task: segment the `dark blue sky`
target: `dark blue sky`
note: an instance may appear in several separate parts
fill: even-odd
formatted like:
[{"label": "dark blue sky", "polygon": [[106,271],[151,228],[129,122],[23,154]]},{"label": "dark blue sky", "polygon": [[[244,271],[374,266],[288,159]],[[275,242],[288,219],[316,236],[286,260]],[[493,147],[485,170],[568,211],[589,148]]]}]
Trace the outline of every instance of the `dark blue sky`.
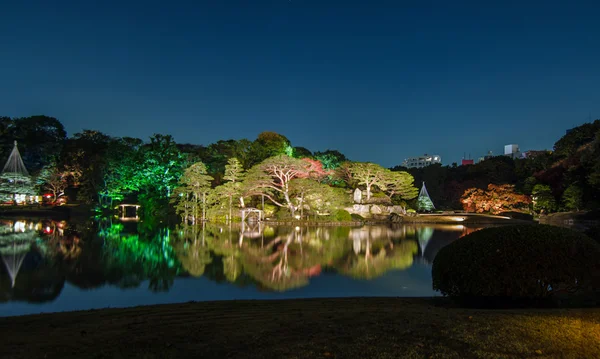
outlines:
[{"label": "dark blue sky", "polygon": [[600,116],[600,1],[495,1],[261,0],[163,1],[41,1],[6,1],[0,7],[0,115],[17,116],[44,114],[60,118],[70,135],[84,129],[96,129],[115,136],[147,137],[153,133],[171,133],[178,142],[206,144],[222,139],[254,138],[265,129],[285,134],[293,144],[315,150],[338,149],[354,160],[378,162],[387,166],[399,164],[405,156],[440,153],[446,164],[460,160],[464,152],[476,157],[490,150],[500,153],[504,144],[517,143],[525,150],[549,148],[567,129]]}]

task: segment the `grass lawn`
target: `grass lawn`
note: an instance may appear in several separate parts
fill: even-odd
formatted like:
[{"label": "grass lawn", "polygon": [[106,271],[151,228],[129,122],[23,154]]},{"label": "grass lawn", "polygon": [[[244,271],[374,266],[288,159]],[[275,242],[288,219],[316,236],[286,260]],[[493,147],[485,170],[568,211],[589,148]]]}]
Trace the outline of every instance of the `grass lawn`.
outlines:
[{"label": "grass lawn", "polygon": [[354,298],[350,299],[320,299],[273,301],[234,301],[193,303],[0,318],[0,358],[283,358],[600,358],[600,308],[576,309],[527,309],[493,310],[456,308],[446,305],[435,305],[431,299],[379,298]]}]

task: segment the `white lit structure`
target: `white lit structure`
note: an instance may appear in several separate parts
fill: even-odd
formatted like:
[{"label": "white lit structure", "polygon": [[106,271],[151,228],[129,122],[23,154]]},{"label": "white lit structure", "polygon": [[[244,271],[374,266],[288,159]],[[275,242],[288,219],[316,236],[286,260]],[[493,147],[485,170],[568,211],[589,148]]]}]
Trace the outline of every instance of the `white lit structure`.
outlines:
[{"label": "white lit structure", "polygon": [[504,155],[513,158],[520,158],[521,156],[520,149],[519,151],[519,146],[516,144],[510,144],[504,146]]},{"label": "white lit structure", "polygon": [[409,168],[422,168],[434,164],[441,164],[441,156],[437,155],[432,155],[424,154],[426,155],[415,157],[409,157],[403,161],[402,166]]}]

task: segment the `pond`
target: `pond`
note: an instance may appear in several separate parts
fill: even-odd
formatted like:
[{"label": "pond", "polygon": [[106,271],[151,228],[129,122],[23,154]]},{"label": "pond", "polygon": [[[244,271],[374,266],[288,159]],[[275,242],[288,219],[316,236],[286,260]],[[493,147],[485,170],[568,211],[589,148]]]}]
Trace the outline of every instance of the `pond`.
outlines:
[{"label": "pond", "polygon": [[260,223],[241,226],[214,225],[165,227],[144,222],[121,222],[111,219],[66,222],[48,220],[0,219],[0,317],[37,313],[197,301],[244,299],[268,299],[367,296],[396,296],[405,297],[438,295],[431,288],[431,264],[439,249],[460,237],[481,228],[458,225],[403,225],[350,227],[272,226]]}]

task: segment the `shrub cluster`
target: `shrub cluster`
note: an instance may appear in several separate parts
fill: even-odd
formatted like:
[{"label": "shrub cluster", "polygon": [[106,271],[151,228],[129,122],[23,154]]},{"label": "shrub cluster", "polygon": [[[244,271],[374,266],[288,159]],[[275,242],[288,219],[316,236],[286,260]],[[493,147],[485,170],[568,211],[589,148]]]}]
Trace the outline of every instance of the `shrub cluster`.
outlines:
[{"label": "shrub cluster", "polygon": [[559,294],[592,294],[600,289],[600,245],[585,235],[569,229],[545,225],[518,225],[484,229],[461,238],[440,250],[435,259],[432,267],[433,287],[444,295],[467,300],[479,298],[548,299]]}]

